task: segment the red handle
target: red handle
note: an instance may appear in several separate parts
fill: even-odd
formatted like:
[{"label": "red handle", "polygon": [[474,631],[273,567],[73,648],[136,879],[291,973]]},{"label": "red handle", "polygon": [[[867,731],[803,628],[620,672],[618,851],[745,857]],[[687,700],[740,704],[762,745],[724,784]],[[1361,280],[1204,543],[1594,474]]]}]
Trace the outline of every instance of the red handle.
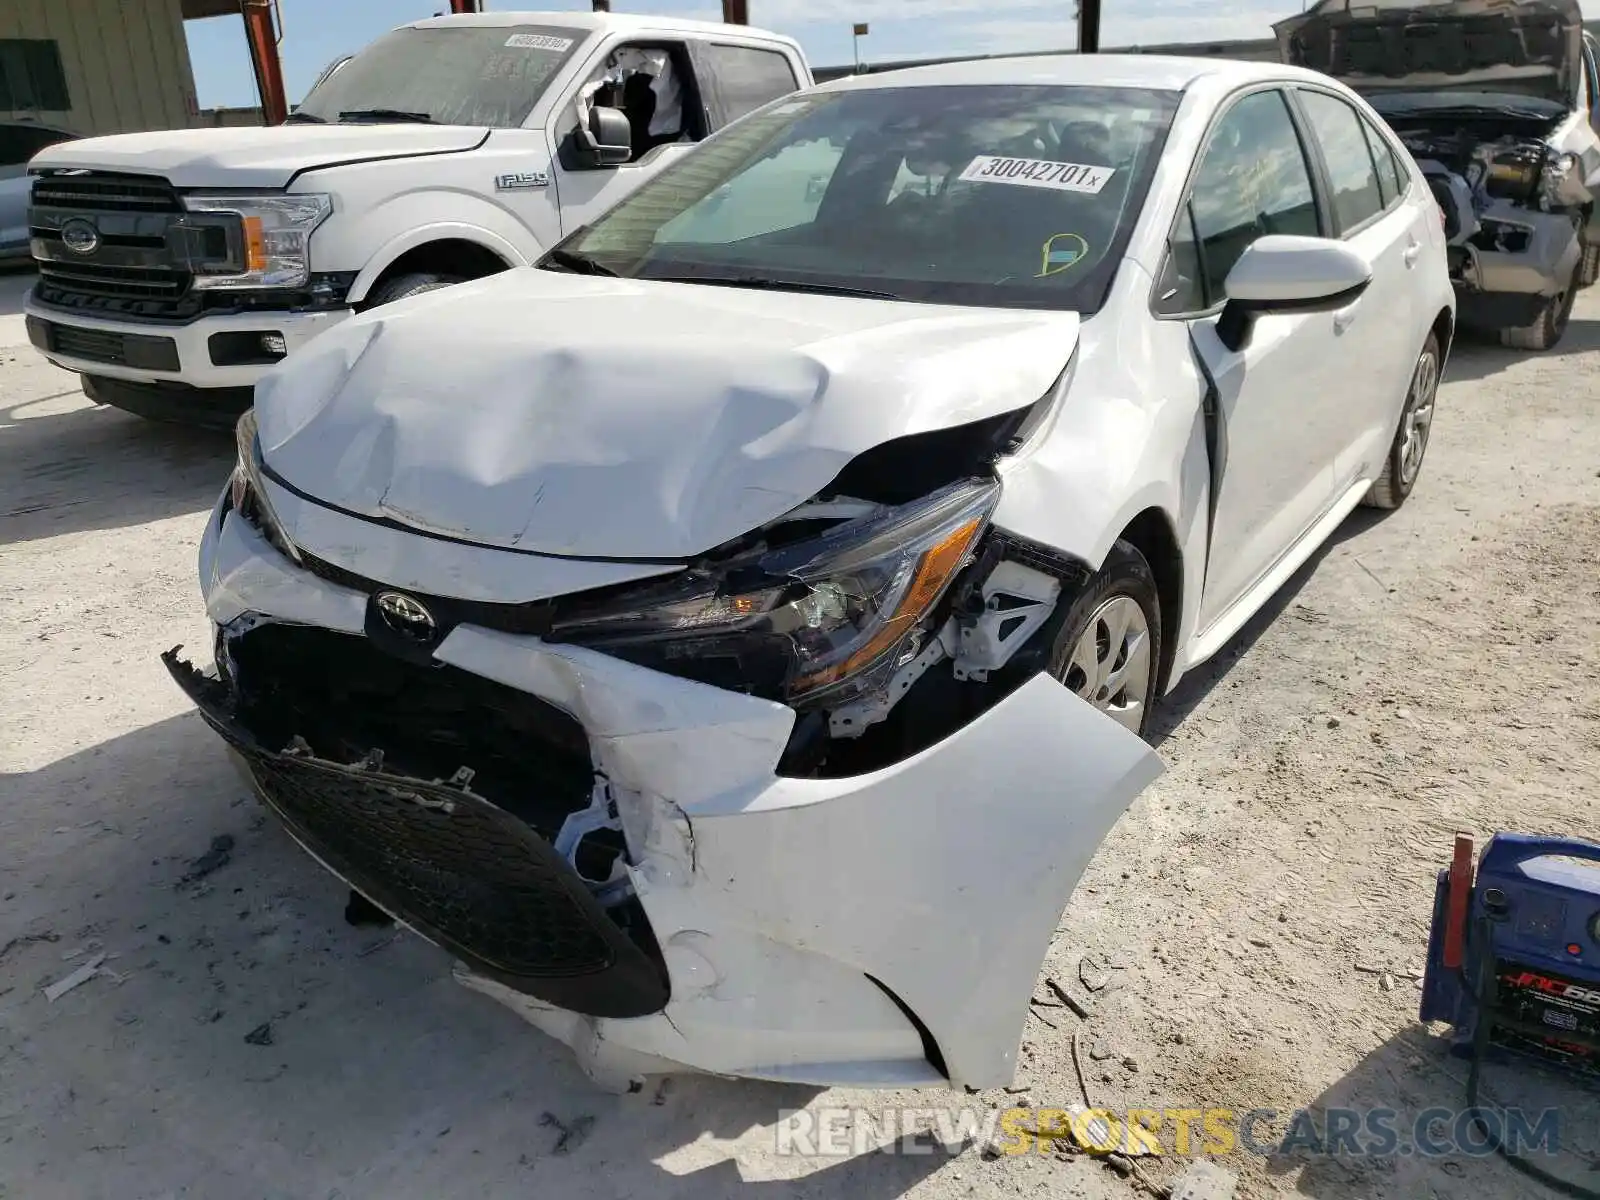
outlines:
[{"label": "red handle", "polygon": [[1473,840],[1469,834],[1458,833],[1455,838],[1453,858],[1448,877],[1446,903],[1446,919],[1442,955],[1444,968],[1454,970],[1460,969],[1464,961],[1466,929],[1470,899],[1474,881]]}]

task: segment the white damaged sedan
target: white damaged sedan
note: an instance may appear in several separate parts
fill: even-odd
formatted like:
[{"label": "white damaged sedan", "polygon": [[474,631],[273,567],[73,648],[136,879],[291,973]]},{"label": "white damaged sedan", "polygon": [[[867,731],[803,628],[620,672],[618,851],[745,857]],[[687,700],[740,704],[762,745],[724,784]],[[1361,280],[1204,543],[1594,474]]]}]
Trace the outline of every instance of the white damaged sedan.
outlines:
[{"label": "white damaged sedan", "polygon": [[1454,317],[1439,213],[1413,162],[1362,100],[1322,75],[1271,65],[1133,56],[1070,56],[955,65],[845,80],[770,104],[708,141],[531,267],[382,307],[321,336],[265,378],[240,429],[238,468],[204,535],[199,572],[216,636],[214,670],[166,662],[295,839],[354,889],[458,958],[457,975],[567,1043],[607,1083],[681,1069],[825,1084],[994,1086],[1010,1081],[1026,1007],[1063,904],[1104,835],[1161,765],[1141,737],[1156,699],[1225,643],[1358,503],[1397,507],[1417,481]]}]

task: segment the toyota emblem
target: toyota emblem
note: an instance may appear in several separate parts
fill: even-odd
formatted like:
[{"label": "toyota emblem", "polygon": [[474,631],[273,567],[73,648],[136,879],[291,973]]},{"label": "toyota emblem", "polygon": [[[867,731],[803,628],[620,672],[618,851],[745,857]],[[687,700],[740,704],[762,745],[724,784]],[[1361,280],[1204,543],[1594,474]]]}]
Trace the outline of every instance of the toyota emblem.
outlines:
[{"label": "toyota emblem", "polygon": [[60,230],[63,243],[68,250],[76,254],[83,255],[91,254],[100,247],[101,240],[98,230],[90,221],[80,218],[73,218],[64,222]]},{"label": "toyota emblem", "polygon": [[375,604],[385,624],[396,633],[420,644],[430,643],[436,635],[437,625],[434,617],[427,607],[413,597],[393,591],[385,591],[375,596]]}]

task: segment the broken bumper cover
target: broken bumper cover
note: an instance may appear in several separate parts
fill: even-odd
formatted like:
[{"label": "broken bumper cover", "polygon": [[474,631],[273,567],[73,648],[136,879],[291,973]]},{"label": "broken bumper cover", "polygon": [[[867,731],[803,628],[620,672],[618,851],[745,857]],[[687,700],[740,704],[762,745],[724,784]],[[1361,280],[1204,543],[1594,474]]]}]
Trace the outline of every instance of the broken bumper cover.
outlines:
[{"label": "broken bumper cover", "polygon": [[1549,298],[1569,287],[1582,252],[1578,231],[1569,216],[1559,213],[1541,213],[1502,206],[1509,211],[1498,211],[1483,220],[1483,225],[1500,234],[1499,243],[1516,249],[1492,249],[1472,243],[1453,248],[1451,256],[1452,274],[1457,285],[1469,292],[1504,293]]},{"label": "broken bumper cover", "polygon": [[[929,749],[876,772],[843,778],[790,778],[775,773],[796,716],[789,707],[669,676],[582,648],[461,624],[433,652],[437,662],[544,702],[576,719],[621,820],[626,882],[648,920],[650,953],[621,933],[590,888],[548,842],[468,784],[420,780],[262,745],[230,719],[224,685],[174,665],[174,674],[244,759],[267,802],[313,855],[402,921],[458,955],[462,981],[499,999],[574,1048],[591,1074],[607,1082],[677,1068],[829,1085],[999,1085],[1010,1081],[1028,1001],[1065,900],[1113,822],[1162,769],[1150,748],[1049,678],[1039,675]],[[202,583],[214,621],[307,626],[360,639],[367,597],[289,564],[251,526],[219,508],[201,548]],[[626,1003],[595,1000],[620,991]]]},{"label": "broken bumper cover", "polygon": [[237,720],[229,687],[184,663],[170,650],[162,659],[208,723],[240,757],[261,798],[301,844],[323,864],[387,912],[398,915],[421,934],[469,963],[473,970],[519,992],[533,992],[557,1004],[600,1015],[628,1017],[661,1010],[668,998],[666,982],[652,961],[616,927],[567,863],[532,828],[470,790],[470,779],[428,782],[383,771],[380,757],[349,765],[322,761],[297,744],[278,752],[263,745]]}]

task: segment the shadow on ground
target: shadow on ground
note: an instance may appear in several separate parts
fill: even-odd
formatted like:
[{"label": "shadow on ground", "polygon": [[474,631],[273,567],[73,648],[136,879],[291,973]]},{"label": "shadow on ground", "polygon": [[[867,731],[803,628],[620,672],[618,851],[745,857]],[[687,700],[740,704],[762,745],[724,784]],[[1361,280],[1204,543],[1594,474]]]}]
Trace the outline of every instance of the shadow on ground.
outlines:
[{"label": "shadow on ground", "polygon": [[[737,1194],[891,1200],[952,1161],[945,1155],[870,1154],[781,1182],[743,1183],[740,1160],[760,1159],[764,1177],[794,1175],[793,1163],[773,1158],[773,1122],[815,1095],[810,1089],[684,1076],[628,1097],[600,1094],[582,1078],[567,1051],[497,1005],[451,981],[447,956],[414,936],[348,926],[341,917],[346,894],[244,792],[215,737],[194,714],[181,715],[107,741],[36,771],[0,777],[0,869],[6,902],[0,912],[0,1178],[7,1195],[93,1195],[418,1196],[460,1195],[645,1196],[689,1200]],[[98,976],[50,1004],[39,990],[101,951],[118,977]],[[737,1160],[722,1143],[743,1138]]]},{"label": "shadow on ground", "polygon": [[1174,691],[1159,702],[1151,716],[1148,738],[1157,749],[1187,718],[1291,605],[1322,563],[1335,548],[1373,528],[1388,515],[1386,510],[1358,507],[1311,556],[1264,604],[1236,635],[1205,663],[1186,673]]},{"label": "shadow on ground", "polygon": [[83,404],[75,375],[52,370],[51,391],[0,409],[0,545],[85,531],[131,527],[158,519],[208,510],[222,489],[234,459],[232,436],[153,423],[113,409]]},{"label": "shadow on ground", "polygon": [[[1304,1109],[1310,1121],[1297,1127],[1306,1135],[1296,1149],[1269,1158],[1269,1173],[1280,1178],[1298,1172],[1294,1193],[1320,1200],[1483,1200],[1546,1200],[1555,1193],[1521,1175],[1496,1156],[1466,1115],[1465,1084],[1468,1062],[1447,1052],[1445,1038],[1416,1023],[1376,1048]],[[1553,1143],[1525,1147],[1535,1165],[1589,1189],[1600,1189],[1600,1170],[1596,1170],[1598,1095],[1571,1078],[1525,1060],[1506,1059],[1485,1066],[1481,1092],[1491,1130],[1508,1130],[1520,1119],[1534,1135],[1553,1130]],[[1258,1141],[1270,1142],[1290,1127],[1286,1118],[1260,1121]],[[1348,1139],[1329,1136],[1343,1125],[1353,1131]],[[1432,1109],[1438,1119],[1422,1119]],[[1305,1144],[1320,1138],[1319,1149]]]},{"label": "shadow on ground", "polygon": [[1463,333],[1452,348],[1445,376],[1447,382],[1473,381],[1486,379],[1530,358],[1555,359],[1590,353],[1600,349],[1600,321],[1572,319],[1561,341],[1548,351],[1528,351],[1504,348],[1496,341],[1481,335]]}]

